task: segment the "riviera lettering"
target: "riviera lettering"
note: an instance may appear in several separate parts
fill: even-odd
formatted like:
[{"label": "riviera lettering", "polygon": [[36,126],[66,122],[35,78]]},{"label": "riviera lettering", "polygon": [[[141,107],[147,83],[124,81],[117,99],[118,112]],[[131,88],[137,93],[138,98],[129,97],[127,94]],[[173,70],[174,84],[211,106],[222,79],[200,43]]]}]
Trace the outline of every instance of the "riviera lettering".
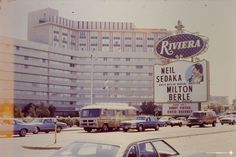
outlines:
[{"label": "riviera lettering", "polygon": [[161,51],[160,54],[164,54],[164,53],[170,56],[171,55],[173,55],[174,51],[172,50],[176,50],[183,49],[192,48],[201,47],[200,42],[200,40],[195,40],[197,41],[191,40],[190,41],[174,42],[170,43],[172,42],[166,41],[162,41]]}]

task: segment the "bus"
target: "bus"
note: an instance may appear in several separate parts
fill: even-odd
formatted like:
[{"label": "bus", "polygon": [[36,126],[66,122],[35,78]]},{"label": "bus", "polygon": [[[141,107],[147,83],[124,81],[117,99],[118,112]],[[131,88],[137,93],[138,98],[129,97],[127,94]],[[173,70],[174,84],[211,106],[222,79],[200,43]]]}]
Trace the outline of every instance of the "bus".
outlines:
[{"label": "bus", "polygon": [[90,132],[94,129],[98,131],[103,131],[105,132],[115,130],[119,130],[121,121],[125,120],[129,120],[136,116],[138,112],[138,110],[134,107],[127,104],[121,103],[100,103],[98,104],[94,104],[83,107],[80,110],[80,127],[83,127],[85,131]]}]

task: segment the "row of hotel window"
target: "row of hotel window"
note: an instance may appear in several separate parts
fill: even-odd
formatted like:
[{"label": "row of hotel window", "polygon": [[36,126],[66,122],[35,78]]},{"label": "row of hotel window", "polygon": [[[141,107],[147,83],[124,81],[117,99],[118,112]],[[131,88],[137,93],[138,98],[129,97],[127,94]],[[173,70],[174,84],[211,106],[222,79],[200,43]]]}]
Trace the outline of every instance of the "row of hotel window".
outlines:
[{"label": "row of hotel window", "polygon": [[[60,97],[77,98],[89,98],[92,96],[89,94],[72,94],[56,93],[49,93],[49,96],[47,92],[40,92],[24,91],[20,91],[16,90],[15,93],[17,95],[30,95],[43,96]],[[136,95],[129,95],[129,96],[122,94],[109,94],[109,97],[112,98],[131,98],[129,97],[134,98],[149,98],[152,96],[148,95],[144,95],[140,96]],[[102,98],[107,97],[107,94],[105,93],[103,94],[93,94],[93,97],[96,98]]]},{"label": "row of hotel window", "polygon": [[[15,77],[17,80],[21,80],[21,78],[24,80],[35,80],[33,81],[38,82],[40,80],[44,80],[44,82],[48,80],[49,78],[49,81],[53,82],[57,82],[72,83],[85,82],[83,83],[90,82],[90,80],[81,80],[81,79],[79,80],[74,78],[74,79],[69,78],[53,77],[50,76],[50,77],[40,75],[24,74],[19,73],[15,73]],[[152,82],[149,80],[132,81],[120,80],[116,79],[114,80],[110,79],[109,82],[110,83],[114,82],[117,83],[121,83],[138,84],[142,83],[149,84]],[[93,81],[96,83],[104,83],[104,79],[103,81],[102,79],[98,80],[97,79]],[[150,72],[150,76],[152,75]],[[105,74],[106,76],[108,75],[106,74]]]},{"label": "row of hotel window", "polygon": [[[152,73],[148,72],[150,73],[142,72],[144,73],[124,72],[101,72],[103,73],[99,72],[94,72],[94,75],[107,76],[152,76]],[[49,73],[67,74],[71,74],[75,75],[73,74],[80,75],[87,75],[83,73],[85,72],[78,72],[65,70],[53,69],[49,69]],[[35,70],[38,72],[36,73],[48,72],[48,68],[43,68],[37,67],[26,65],[19,65],[16,67],[25,67],[23,68],[31,70]],[[142,65],[138,65],[137,67],[136,65],[136,69],[142,69],[143,67]],[[89,75],[90,75],[90,73],[86,74]]]},{"label": "row of hotel window", "polygon": [[[31,87],[35,89],[35,90],[39,90],[34,88],[49,88],[47,87],[54,89],[73,90],[90,90],[90,87],[79,86],[75,85],[73,86],[69,85],[65,85],[49,84],[51,85],[41,83],[29,82],[22,82],[16,81],[14,85],[18,88],[25,87]],[[126,81],[110,80],[108,85],[119,82],[120,83],[122,83],[132,85],[142,84],[145,85],[152,83],[151,81]],[[145,91],[149,89],[150,88],[139,87],[141,88],[135,87],[110,87],[110,89],[119,90],[117,89],[122,90],[140,91]],[[94,84],[97,84],[104,85],[105,80],[96,80],[95,79]],[[90,80],[86,80],[82,81],[80,80],[77,82],[84,83],[90,83]],[[100,90],[100,87],[94,87],[95,90]]]},{"label": "row of hotel window", "polygon": [[[147,59],[137,58],[138,59],[128,58],[115,58],[100,57],[96,58],[96,61],[100,61],[104,62],[111,61],[118,61],[135,62],[152,62],[157,60],[152,58]],[[91,58],[86,57],[79,57],[63,55],[60,54],[50,53],[49,56],[51,58],[54,60],[58,59],[59,60],[72,60],[76,61],[91,62]],[[38,62],[47,63],[48,59],[43,59],[34,57],[24,56],[16,56],[16,58],[27,60],[34,62]],[[54,61],[50,61],[50,63],[57,64],[55,63],[68,64],[64,62],[63,63]]]},{"label": "row of hotel window", "polygon": [[[95,69],[114,69],[112,68],[125,70],[130,69],[130,70],[137,69],[148,69],[154,67],[151,65],[119,65],[96,65]],[[70,64],[57,62],[50,62],[50,65],[54,65],[59,66],[66,68],[68,67],[79,68],[81,69],[82,67],[82,70],[88,68],[86,69],[90,69],[91,67],[91,65],[78,65],[71,63]],[[42,67],[34,66],[27,64],[16,64],[16,68],[19,67],[21,67],[27,69],[31,69],[40,70],[46,72],[48,71],[48,68],[46,67]],[[51,69],[52,73],[53,71],[56,72],[56,71],[58,72],[62,71],[60,72],[66,71],[64,72],[69,72],[72,70],[61,70],[61,68],[59,67],[55,68],[53,67],[49,68],[49,72]]]}]

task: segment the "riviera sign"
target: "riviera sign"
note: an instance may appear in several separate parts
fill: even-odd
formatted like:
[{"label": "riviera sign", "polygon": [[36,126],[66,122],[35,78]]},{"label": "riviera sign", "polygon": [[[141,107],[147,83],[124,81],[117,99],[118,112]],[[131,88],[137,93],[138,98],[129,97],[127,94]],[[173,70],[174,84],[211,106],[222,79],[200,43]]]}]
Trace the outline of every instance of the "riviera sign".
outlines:
[{"label": "riviera sign", "polygon": [[190,34],[179,34],[175,35],[169,36],[163,39],[159,42],[157,43],[156,52],[162,57],[170,59],[175,59],[192,57],[198,55],[206,49],[207,45],[207,40],[202,37],[196,35]]}]

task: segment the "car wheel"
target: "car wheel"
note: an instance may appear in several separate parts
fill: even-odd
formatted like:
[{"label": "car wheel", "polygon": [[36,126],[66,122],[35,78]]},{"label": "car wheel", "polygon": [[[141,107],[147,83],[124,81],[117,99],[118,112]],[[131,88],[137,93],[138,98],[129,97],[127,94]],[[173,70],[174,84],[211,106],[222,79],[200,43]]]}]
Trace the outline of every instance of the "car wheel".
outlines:
[{"label": "car wheel", "polygon": [[123,127],[123,131],[126,132],[129,130],[124,128]]},{"label": "car wheel", "polygon": [[186,125],[191,128],[193,126],[191,125]]},{"label": "car wheel", "polygon": [[224,125],[224,123],[221,123],[221,125]]},{"label": "car wheel", "polygon": [[56,132],[59,133],[60,133],[62,129],[63,128],[59,126],[59,127],[56,128]]},{"label": "car wheel", "polygon": [[212,127],[215,127],[216,126],[216,122],[213,122],[212,125]]},{"label": "car wheel", "polygon": [[171,128],[172,127],[175,125],[171,124]]},{"label": "car wheel", "polygon": [[235,121],[234,122],[233,120],[232,125],[235,125]]},{"label": "car wheel", "polygon": [[138,128],[138,130],[139,132],[144,131],[143,125],[139,125]]},{"label": "car wheel", "polygon": [[106,132],[110,129],[109,128],[107,124],[104,124],[102,128],[103,131]]},{"label": "car wheel", "polygon": [[27,130],[25,129],[21,129],[19,133],[19,134],[21,137],[25,137],[27,133]]},{"label": "car wheel", "polygon": [[48,131],[45,131],[45,133],[49,133],[51,131],[46,130]]},{"label": "car wheel", "polygon": [[179,127],[182,127],[183,124],[181,123],[180,122]]},{"label": "car wheel", "polygon": [[39,132],[39,128],[37,126],[36,129],[33,133],[34,134],[38,134]]},{"label": "car wheel", "polygon": [[156,125],[155,130],[156,131],[160,130],[159,129],[159,125]]}]

